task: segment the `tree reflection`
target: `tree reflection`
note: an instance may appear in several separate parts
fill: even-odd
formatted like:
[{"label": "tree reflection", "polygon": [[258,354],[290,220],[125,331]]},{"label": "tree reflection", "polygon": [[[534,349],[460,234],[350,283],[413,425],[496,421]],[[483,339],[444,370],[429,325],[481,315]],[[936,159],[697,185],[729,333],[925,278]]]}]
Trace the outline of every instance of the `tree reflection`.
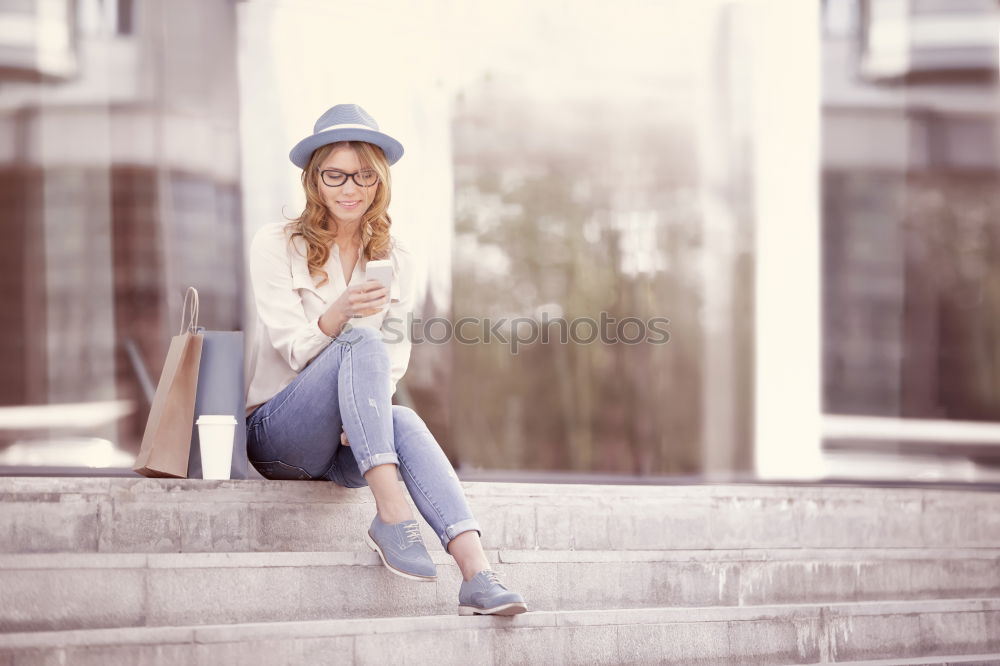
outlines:
[{"label": "tree reflection", "polygon": [[[699,467],[702,331],[697,263],[701,237],[693,185],[691,141],[679,127],[665,130],[656,114],[606,102],[578,106],[580,116],[567,124],[540,105],[531,108],[487,91],[464,98],[455,117],[456,241],[452,321],[465,317],[531,317],[540,326],[555,313],[568,322],[581,318],[669,318],[669,344],[560,343],[558,323],[549,322],[549,342],[533,341],[514,354],[506,343],[453,344],[452,452],[461,464],[498,469],[548,469],[656,474],[688,474]],[[581,325],[579,337],[591,337]]]}]

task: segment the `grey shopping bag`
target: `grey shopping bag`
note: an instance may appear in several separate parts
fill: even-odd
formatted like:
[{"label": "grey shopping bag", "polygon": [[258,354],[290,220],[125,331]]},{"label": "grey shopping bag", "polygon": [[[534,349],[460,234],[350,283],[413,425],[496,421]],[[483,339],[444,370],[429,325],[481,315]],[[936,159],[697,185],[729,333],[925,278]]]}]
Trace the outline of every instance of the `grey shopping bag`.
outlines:
[{"label": "grey shopping bag", "polygon": [[196,421],[202,415],[208,414],[231,415],[236,418],[230,479],[248,479],[248,461],[246,451],[245,389],[244,382],[244,335],[242,331],[203,331],[201,358],[194,412],[195,423],[192,431],[191,446],[187,478],[203,478],[198,427]]}]

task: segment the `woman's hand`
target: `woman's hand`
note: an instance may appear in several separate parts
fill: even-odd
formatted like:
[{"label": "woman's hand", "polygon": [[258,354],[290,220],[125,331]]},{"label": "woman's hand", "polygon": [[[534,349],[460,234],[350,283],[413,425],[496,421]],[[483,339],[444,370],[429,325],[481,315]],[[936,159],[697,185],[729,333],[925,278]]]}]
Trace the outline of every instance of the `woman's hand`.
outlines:
[{"label": "woman's hand", "polygon": [[350,446],[350,443],[346,434],[346,431],[342,430],[341,437],[340,436],[341,444],[344,446]]},{"label": "woman's hand", "polygon": [[388,289],[376,280],[369,280],[361,284],[349,287],[330,306],[320,318],[319,325],[322,331],[328,336],[336,337],[351,318],[365,317],[378,313],[389,300]]}]

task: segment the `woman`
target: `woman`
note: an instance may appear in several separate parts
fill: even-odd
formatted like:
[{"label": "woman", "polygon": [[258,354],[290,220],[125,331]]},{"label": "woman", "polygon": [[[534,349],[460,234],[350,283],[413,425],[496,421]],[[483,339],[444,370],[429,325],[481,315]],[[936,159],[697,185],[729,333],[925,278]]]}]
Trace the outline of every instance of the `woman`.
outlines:
[{"label": "woman", "polygon": [[[459,614],[517,614],[527,610],[523,598],[502,584],[483,553],[479,528],[452,467],[423,421],[412,409],[391,404],[391,397],[409,362],[410,342],[405,326],[413,306],[413,258],[390,234],[390,166],[404,154],[400,142],[379,131],[376,121],[357,105],[336,105],[317,119],[313,133],[298,143],[289,156],[301,169],[307,204],[302,214],[290,223],[268,225],[255,234],[250,253],[250,273],[259,322],[247,400],[247,449],[251,463],[268,479],[323,479],[348,487],[370,487],[377,510],[365,539],[391,573],[417,581],[435,581],[436,571],[397,479],[397,468],[417,508],[461,569],[463,580],[459,592]],[[364,277],[368,260],[389,259],[394,270],[390,288]]]}]

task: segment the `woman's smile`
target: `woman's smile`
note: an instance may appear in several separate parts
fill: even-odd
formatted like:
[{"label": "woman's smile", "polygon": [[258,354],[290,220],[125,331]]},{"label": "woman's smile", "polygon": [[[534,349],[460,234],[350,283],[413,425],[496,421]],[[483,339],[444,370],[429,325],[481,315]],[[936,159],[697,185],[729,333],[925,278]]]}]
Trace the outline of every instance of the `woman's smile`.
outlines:
[{"label": "woman's smile", "polygon": [[374,184],[370,187],[360,187],[354,177],[369,165],[362,164],[355,150],[348,145],[341,145],[334,148],[320,167],[319,171],[329,170],[351,175],[345,178],[342,184],[332,187],[324,185],[323,180],[317,176],[321,196],[329,212],[338,224],[352,225],[360,221],[369,207],[380,185]]}]

